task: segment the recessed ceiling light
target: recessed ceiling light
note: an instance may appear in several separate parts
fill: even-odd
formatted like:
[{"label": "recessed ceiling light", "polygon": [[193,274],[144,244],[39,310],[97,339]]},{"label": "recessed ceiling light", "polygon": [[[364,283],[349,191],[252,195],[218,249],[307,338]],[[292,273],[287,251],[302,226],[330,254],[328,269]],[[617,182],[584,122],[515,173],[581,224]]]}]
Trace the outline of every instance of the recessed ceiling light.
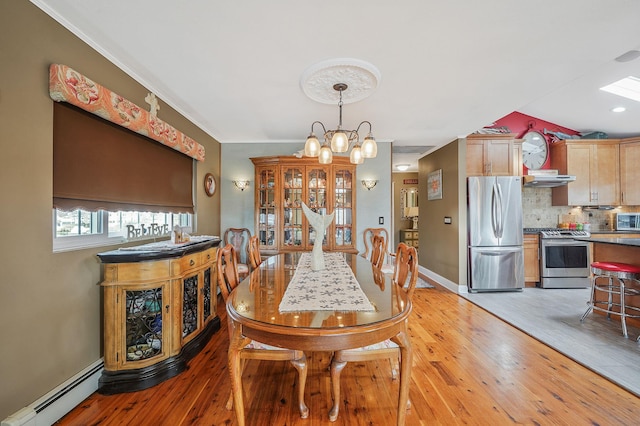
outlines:
[{"label": "recessed ceiling light", "polygon": [[398,164],[397,166],[396,164],[396,169],[400,171],[406,171],[410,166],[410,164]]},{"label": "recessed ceiling light", "polygon": [[600,88],[601,90],[640,102],[640,78],[629,76],[611,84]]},{"label": "recessed ceiling light", "polygon": [[617,113],[623,112],[626,111],[626,108],[622,106],[618,106],[611,109],[612,112]]}]

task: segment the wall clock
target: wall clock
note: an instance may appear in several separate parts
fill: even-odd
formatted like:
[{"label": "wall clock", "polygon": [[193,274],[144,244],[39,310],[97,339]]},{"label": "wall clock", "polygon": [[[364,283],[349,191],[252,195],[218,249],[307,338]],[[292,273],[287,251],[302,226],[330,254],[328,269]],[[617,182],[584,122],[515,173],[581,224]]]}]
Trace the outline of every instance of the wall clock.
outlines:
[{"label": "wall clock", "polygon": [[523,163],[529,170],[538,170],[546,163],[548,156],[548,147],[547,142],[544,136],[538,132],[534,131],[529,131],[524,136],[522,146]]}]

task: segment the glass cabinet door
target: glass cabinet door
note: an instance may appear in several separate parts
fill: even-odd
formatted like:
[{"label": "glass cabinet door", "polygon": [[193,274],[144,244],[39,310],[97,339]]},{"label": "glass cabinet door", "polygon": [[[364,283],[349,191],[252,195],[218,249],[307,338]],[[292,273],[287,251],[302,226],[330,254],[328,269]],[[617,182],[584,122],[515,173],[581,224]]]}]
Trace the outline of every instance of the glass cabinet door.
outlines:
[{"label": "glass cabinet door", "polygon": [[333,222],[334,228],[335,248],[339,250],[340,248],[353,247],[354,245],[352,239],[353,235],[352,231],[353,225],[352,209],[354,196],[352,187],[353,179],[353,173],[349,170],[336,169],[334,174],[335,182],[334,192],[335,202],[335,217]]},{"label": "glass cabinet door", "polygon": [[183,286],[182,290],[183,294],[183,301],[182,306],[183,310],[182,315],[182,338],[186,339],[193,333],[198,330],[199,325],[198,322],[198,273],[187,278],[183,279]]},{"label": "glass cabinet door", "polygon": [[261,249],[275,249],[276,245],[275,237],[276,205],[275,197],[276,185],[276,180],[275,169],[267,168],[258,170],[257,177],[257,200],[259,213],[257,219],[257,229],[259,241]]},{"label": "glass cabinet door", "polygon": [[287,248],[302,248],[303,245],[302,220],[303,215],[301,203],[303,200],[303,168],[297,167],[283,168],[283,188],[282,195],[283,199],[281,203],[283,206],[282,219],[283,217],[283,226],[282,245]]},{"label": "glass cabinet door", "polygon": [[144,360],[163,354],[163,331],[162,327],[163,321],[163,287],[144,290],[125,290],[124,292],[126,315],[125,331],[126,339],[126,362]]},{"label": "glass cabinet door", "polygon": [[202,312],[203,318],[203,323],[206,323],[211,316],[214,312],[212,306],[212,268],[210,267],[205,269],[203,273],[203,288],[202,292],[203,304]]},{"label": "glass cabinet door", "polygon": [[[327,215],[327,170],[323,168],[317,168],[309,167],[307,170],[307,189],[308,207],[313,211],[320,214]],[[315,232],[312,226],[308,223],[308,249],[311,249],[315,242],[316,237]],[[323,240],[323,245],[327,245],[327,234],[325,233]]]}]

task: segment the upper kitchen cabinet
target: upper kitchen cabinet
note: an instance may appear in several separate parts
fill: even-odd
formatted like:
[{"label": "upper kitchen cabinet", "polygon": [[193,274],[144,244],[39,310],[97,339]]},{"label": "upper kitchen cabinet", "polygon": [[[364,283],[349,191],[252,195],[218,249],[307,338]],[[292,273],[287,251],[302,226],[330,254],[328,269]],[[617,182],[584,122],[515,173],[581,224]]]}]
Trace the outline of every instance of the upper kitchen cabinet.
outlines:
[{"label": "upper kitchen cabinet", "polygon": [[640,182],[640,138],[634,138],[630,139],[626,139],[620,143],[620,175],[621,205],[631,205],[636,206],[640,205],[640,185],[637,184]]},{"label": "upper kitchen cabinet", "polygon": [[551,168],[558,170],[560,174],[575,175],[577,180],[564,186],[552,188],[552,205],[559,206],[577,205],[581,206],[620,205],[620,191],[619,140],[591,140],[577,139],[560,141],[551,145]]},{"label": "upper kitchen cabinet", "polygon": [[466,168],[467,176],[510,176],[522,174],[520,140],[516,139],[514,134],[474,135],[467,136],[466,141],[467,154],[466,155]]}]

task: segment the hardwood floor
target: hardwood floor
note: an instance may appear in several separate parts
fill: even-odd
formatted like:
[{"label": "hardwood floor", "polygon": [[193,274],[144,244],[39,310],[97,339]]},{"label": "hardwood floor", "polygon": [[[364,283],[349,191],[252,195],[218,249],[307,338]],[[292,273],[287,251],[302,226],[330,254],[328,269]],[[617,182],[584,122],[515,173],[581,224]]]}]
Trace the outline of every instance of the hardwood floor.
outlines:
[{"label": "hardwood floor", "polygon": [[[414,353],[410,393],[411,407],[407,413],[407,425],[502,424],[578,425],[583,424],[637,424],[640,414],[640,399],[448,290],[437,287],[432,289],[417,289],[414,295],[414,310],[410,319],[410,330]],[[389,361],[349,363],[342,373],[342,401],[338,421],[330,423],[327,415],[331,404],[329,372],[330,353],[309,353],[309,374],[305,393],[310,412],[309,419],[300,419],[296,401],[297,372],[286,362],[251,361],[246,364],[244,376],[247,425],[395,425],[398,383],[392,380]],[[204,350],[190,362],[190,368],[180,375],[148,390],[110,396],[92,395],[61,420],[59,425],[236,425],[234,412],[224,409],[230,390],[230,382],[226,365],[228,338],[224,306],[219,302],[218,307],[223,325]]]},{"label": "hardwood floor", "polygon": [[554,289],[526,288],[521,292],[469,293],[462,296],[526,333],[640,397],[640,369],[638,365],[640,358],[640,343],[635,340],[640,333],[637,327],[628,325],[629,338],[622,336],[620,320],[613,315],[609,321],[604,314],[591,313],[583,323],[580,320],[586,309],[590,294],[590,288]]}]

